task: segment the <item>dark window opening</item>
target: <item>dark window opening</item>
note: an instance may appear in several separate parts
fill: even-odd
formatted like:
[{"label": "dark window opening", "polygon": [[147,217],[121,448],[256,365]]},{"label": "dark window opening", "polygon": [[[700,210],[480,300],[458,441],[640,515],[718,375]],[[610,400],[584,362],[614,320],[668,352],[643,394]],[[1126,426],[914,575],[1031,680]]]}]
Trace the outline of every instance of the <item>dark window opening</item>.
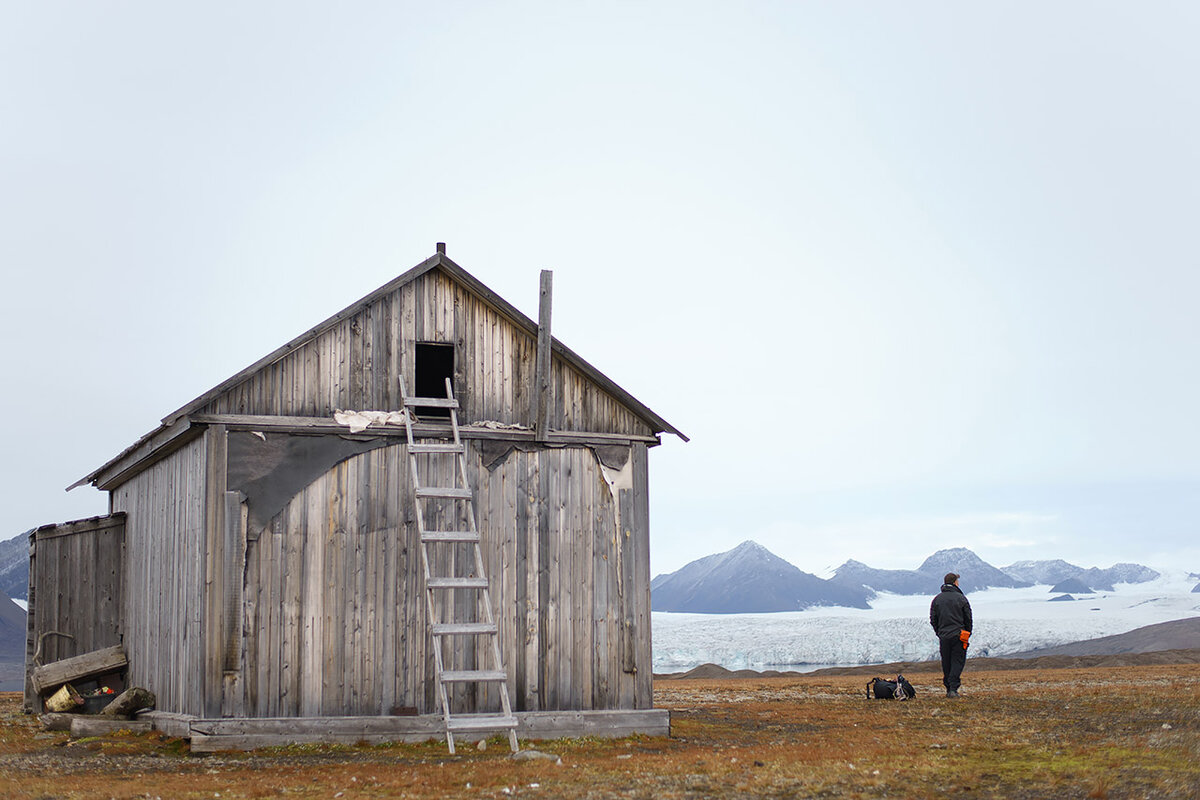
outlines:
[{"label": "dark window opening", "polygon": [[[415,396],[425,398],[446,398],[446,382],[448,378],[453,382],[454,364],[454,345],[433,343],[415,343]],[[419,416],[449,418],[450,412],[449,408],[418,407],[417,412]]]}]

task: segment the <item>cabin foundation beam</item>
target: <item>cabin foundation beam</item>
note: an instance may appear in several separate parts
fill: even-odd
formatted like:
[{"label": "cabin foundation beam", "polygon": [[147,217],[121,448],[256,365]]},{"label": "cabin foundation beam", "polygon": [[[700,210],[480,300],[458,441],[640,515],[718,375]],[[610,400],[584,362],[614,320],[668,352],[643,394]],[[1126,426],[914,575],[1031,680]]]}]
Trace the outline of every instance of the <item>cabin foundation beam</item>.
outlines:
[{"label": "cabin foundation beam", "polygon": [[[192,753],[244,750],[304,743],[375,744],[394,742],[416,743],[444,737],[444,724],[441,715],[387,717],[327,717],[212,719],[191,718],[187,723]],[[518,712],[517,737],[528,740],[585,737],[617,738],[634,735],[670,736],[670,715],[667,709],[639,710]],[[149,719],[167,735],[182,735],[183,720],[176,715],[149,714],[139,715],[138,720]],[[473,741],[494,735],[495,731],[458,732],[455,737]]]}]

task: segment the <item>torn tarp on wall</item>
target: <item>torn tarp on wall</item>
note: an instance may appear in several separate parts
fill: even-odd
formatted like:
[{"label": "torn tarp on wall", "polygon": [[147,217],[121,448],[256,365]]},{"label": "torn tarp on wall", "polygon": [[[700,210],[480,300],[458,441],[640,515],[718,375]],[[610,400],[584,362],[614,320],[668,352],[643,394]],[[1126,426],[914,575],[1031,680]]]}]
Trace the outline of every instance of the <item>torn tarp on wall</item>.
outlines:
[{"label": "torn tarp on wall", "polygon": [[516,442],[504,440],[481,440],[478,445],[483,465],[489,471],[493,471],[505,462],[513,451],[528,452],[551,449],[561,449],[571,447],[586,447],[593,451],[601,465],[613,470],[621,470],[629,459],[630,447],[626,445],[604,445],[552,444],[528,442]]},{"label": "torn tarp on wall", "polygon": [[364,439],[350,439],[337,435],[304,435],[234,431],[228,435],[228,490],[242,492],[246,498],[249,521],[249,534],[252,539],[303,489],[337,464],[353,456],[397,442],[387,437]]}]

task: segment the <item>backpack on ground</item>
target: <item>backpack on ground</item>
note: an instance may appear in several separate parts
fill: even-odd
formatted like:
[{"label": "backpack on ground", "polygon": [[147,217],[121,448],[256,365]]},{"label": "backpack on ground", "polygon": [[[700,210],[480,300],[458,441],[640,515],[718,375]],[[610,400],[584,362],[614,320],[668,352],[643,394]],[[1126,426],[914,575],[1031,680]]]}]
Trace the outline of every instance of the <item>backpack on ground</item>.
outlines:
[{"label": "backpack on ground", "polygon": [[904,676],[897,674],[895,681],[877,677],[866,684],[867,698],[905,700],[915,698],[916,690]]}]

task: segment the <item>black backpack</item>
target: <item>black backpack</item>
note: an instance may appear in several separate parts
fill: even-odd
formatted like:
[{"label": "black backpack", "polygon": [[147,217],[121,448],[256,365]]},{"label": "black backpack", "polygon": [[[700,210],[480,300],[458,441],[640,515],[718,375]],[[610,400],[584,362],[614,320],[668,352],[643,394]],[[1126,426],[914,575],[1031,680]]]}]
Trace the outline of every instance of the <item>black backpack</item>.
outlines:
[{"label": "black backpack", "polygon": [[895,681],[877,677],[865,685],[868,699],[884,699],[907,700],[915,697],[916,691],[910,682],[901,675],[897,674]]}]

